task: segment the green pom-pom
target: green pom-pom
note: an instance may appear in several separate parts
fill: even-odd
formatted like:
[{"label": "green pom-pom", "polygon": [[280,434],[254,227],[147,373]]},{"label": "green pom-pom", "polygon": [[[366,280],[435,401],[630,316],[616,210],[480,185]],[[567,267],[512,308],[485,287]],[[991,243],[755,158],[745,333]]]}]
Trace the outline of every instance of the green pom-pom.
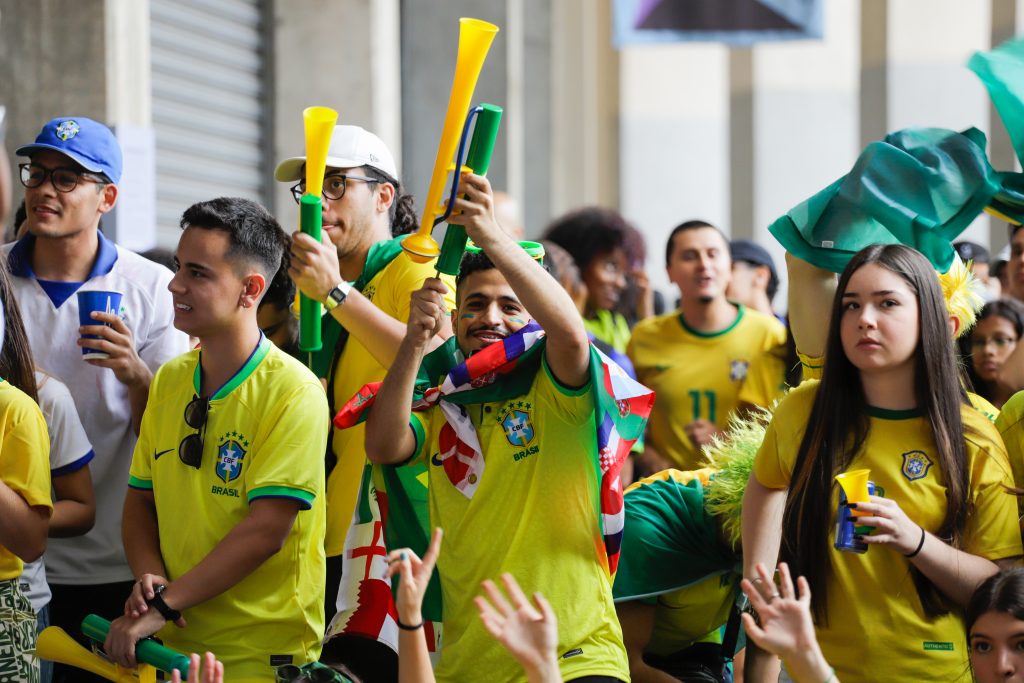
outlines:
[{"label": "green pom-pom", "polygon": [[731,417],[725,435],[713,437],[713,442],[702,450],[707,465],[718,470],[713,476],[706,490],[704,503],[706,511],[718,519],[727,541],[734,547],[739,547],[741,542],[741,520],[743,496],[752,471],[755,457],[760,447],[772,415],[772,411],[757,407],[743,416],[735,415]]}]

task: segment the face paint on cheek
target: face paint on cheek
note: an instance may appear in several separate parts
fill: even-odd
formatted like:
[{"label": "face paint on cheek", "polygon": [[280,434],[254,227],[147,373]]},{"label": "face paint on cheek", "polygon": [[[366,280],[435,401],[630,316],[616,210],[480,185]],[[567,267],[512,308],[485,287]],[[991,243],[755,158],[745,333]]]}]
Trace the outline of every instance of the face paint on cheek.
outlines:
[{"label": "face paint on cheek", "polygon": [[526,322],[520,318],[516,317],[513,317],[509,319],[510,322],[516,324],[516,325],[525,326]]},{"label": "face paint on cheek", "polygon": [[474,317],[476,317],[474,313],[466,313],[460,315],[460,319],[467,320],[471,320],[476,318]]}]

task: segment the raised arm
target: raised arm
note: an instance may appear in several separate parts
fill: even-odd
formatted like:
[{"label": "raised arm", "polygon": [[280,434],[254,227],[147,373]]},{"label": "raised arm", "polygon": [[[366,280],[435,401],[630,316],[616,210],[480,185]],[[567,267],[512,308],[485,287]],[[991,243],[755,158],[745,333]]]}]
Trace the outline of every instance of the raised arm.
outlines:
[{"label": "raised arm", "polygon": [[[331,310],[331,316],[365,347],[382,366],[389,368],[398,352],[405,333],[406,326],[377,307],[359,291],[352,289],[347,295],[344,302]],[[329,291],[342,282],[337,254],[331,243],[318,243],[310,236],[297,231],[292,237],[291,258],[288,273],[302,292],[316,301],[324,301]],[[446,317],[427,346],[428,352],[452,335],[451,320]],[[327,241],[326,232],[323,239]]]},{"label": "raised arm", "polygon": [[578,387],[586,384],[589,378],[589,339],[575,305],[565,290],[498,225],[493,212],[493,194],[487,178],[468,173],[462,175],[461,187],[465,189],[466,195],[456,200],[454,208],[462,214],[452,220],[465,226],[468,235],[486,254],[505,278],[531,316],[547,333],[546,355],[549,366],[559,381],[568,386]]},{"label": "raised arm", "polygon": [[431,278],[426,281],[423,288],[413,293],[406,333],[402,341],[397,355],[382,383],[373,408],[366,422],[365,446],[368,459],[377,464],[398,464],[412,456],[416,445],[415,438],[409,427],[414,386],[418,369],[430,341],[447,317],[443,297],[447,289],[441,281]]},{"label": "raised arm", "polygon": [[787,270],[789,278],[788,293],[788,317],[796,348],[805,355],[817,358],[824,356],[831,311],[837,283],[837,276],[831,272],[812,265],[788,253],[786,257]]}]

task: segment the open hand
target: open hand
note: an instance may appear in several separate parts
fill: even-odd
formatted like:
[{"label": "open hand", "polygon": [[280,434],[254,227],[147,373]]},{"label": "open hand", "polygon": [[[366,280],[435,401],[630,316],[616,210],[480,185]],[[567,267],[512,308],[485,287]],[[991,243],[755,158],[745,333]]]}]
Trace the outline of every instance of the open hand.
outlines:
[{"label": "open hand", "polygon": [[[192,653],[190,657],[189,682],[206,683],[224,683],[224,668],[222,663],[216,659],[213,653],[207,651],[200,662],[199,654]],[[170,679],[172,683],[182,683],[181,673],[175,668]]]},{"label": "open hand", "polygon": [[487,580],[481,583],[487,597],[479,596],[474,599],[485,627],[520,663],[528,671],[539,671],[557,664],[558,631],[555,614],[546,599],[539,593],[534,593],[534,603],[531,604],[511,574],[505,573],[501,578],[508,596],[508,601],[492,580]]},{"label": "open hand", "polygon": [[804,577],[798,577],[799,596],[795,592],[787,563],[779,563],[780,582],[777,588],[771,575],[761,563],[755,565],[761,581],[756,584],[746,579],[740,583],[758,617],[756,622],[750,614],[743,614],[743,623],[747,633],[759,647],[785,659],[792,657],[815,642],[814,629],[810,611],[810,589]]},{"label": "open hand", "polygon": [[430,544],[422,560],[409,548],[395,550],[388,554],[388,568],[385,578],[390,578],[396,574],[400,577],[396,600],[396,605],[401,622],[409,627],[422,623],[422,602],[439,554],[443,534],[441,528],[436,528],[433,533]]}]

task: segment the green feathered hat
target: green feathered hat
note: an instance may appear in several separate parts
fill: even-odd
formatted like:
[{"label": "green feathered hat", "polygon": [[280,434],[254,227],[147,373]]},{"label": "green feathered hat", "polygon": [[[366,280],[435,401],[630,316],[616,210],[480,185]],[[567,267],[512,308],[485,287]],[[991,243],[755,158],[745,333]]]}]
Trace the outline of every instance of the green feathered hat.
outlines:
[{"label": "green feathered hat", "polygon": [[739,548],[741,540],[741,521],[743,496],[752,471],[755,457],[763,441],[767,427],[772,418],[772,411],[758,407],[743,416],[733,414],[723,435],[714,436],[711,444],[702,449],[707,466],[718,470],[712,477],[705,491],[704,507],[707,512],[718,519],[726,541],[735,548]]}]

